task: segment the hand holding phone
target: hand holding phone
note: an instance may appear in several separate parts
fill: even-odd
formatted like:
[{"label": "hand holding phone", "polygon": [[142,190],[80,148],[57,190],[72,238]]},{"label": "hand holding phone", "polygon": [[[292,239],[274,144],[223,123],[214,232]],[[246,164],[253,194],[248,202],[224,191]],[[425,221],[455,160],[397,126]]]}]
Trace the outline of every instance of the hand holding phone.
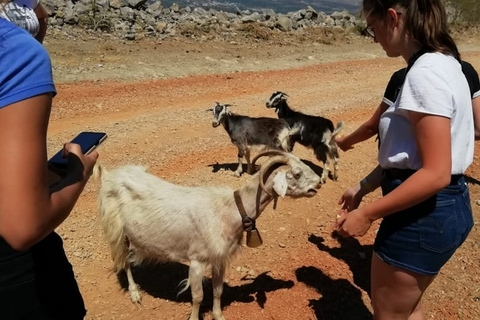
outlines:
[{"label": "hand holding phone", "polygon": [[[70,143],[77,144],[81,147],[81,153],[87,155],[97,148],[107,137],[107,134],[103,132],[82,132],[73,139],[72,139]],[[53,157],[48,160],[49,169],[61,177],[65,176],[67,172],[67,157],[65,153],[65,148],[61,148]]]}]

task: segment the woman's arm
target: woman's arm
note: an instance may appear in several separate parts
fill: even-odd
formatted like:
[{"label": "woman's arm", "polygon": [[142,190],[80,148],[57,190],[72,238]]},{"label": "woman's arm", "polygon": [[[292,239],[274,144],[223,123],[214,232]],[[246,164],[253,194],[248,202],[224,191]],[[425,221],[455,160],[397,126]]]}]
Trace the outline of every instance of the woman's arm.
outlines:
[{"label": "woman's arm", "polygon": [[474,120],[475,140],[480,140],[480,96],[477,97],[472,99],[473,116]]},{"label": "woman's arm", "polygon": [[424,114],[410,111],[409,116],[412,126],[414,130],[417,147],[422,163],[422,167],[392,192],[377,201],[377,205],[371,208],[367,208],[370,218],[377,219],[398,211],[408,208],[425,200],[439,191],[449,184],[451,177],[451,170],[452,166],[451,151],[450,119],[445,117]]},{"label": "woman's arm", "polygon": [[339,200],[338,204],[342,204],[342,209],[340,210],[340,214],[349,212],[358,208],[361,201],[365,195],[373,191],[378,188],[381,184],[382,172],[382,167],[378,166],[358,183],[350,188],[343,194]]},{"label": "woman's arm", "polygon": [[346,136],[338,138],[335,140],[338,146],[344,151],[346,151],[353,148],[353,145],[366,140],[378,133],[378,125],[381,115],[385,112],[388,106],[383,100],[377,108],[372,116],[352,133]]},{"label": "woman's arm", "polygon": [[449,184],[451,177],[451,150],[450,119],[445,117],[429,115],[410,111],[409,115],[415,134],[417,146],[422,162],[422,167],[394,190],[385,196],[356,210],[352,211],[348,215],[342,216],[341,220],[336,222],[341,234],[347,236],[361,236],[365,234],[373,221],[399,211],[406,209],[423,201]]},{"label": "woman's arm", "polygon": [[34,10],[35,13],[39,22],[39,30],[36,36],[34,37],[41,43],[43,43],[44,39],[45,38],[48,25],[48,14],[45,8],[39,3],[35,9]]},{"label": "woman's arm", "polygon": [[95,152],[88,156],[83,156],[78,145],[69,146],[70,158],[76,159],[75,165],[71,166],[69,161],[69,171],[66,178],[60,182],[55,193],[50,191],[47,184],[47,170],[46,135],[52,99],[50,93],[37,96],[0,108],[0,155],[0,205],[0,234],[15,250],[23,250],[29,248],[49,234],[65,220],[69,214],[83,189],[90,175],[98,154]]}]

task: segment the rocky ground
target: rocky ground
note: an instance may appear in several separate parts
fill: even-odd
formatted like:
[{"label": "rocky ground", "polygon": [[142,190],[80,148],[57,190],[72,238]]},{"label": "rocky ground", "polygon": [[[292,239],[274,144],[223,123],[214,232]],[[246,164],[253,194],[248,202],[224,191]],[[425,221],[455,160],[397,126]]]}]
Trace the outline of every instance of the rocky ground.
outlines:
[{"label": "rocky ground", "polygon": [[[226,185],[237,188],[251,178],[248,173],[237,179],[232,173],[236,160],[236,150],[222,127],[211,128],[211,113],[204,111],[218,102],[234,104],[233,112],[255,116],[275,116],[274,111],[265,109],[265,101],[273,91],[288,92],[290,105],[297,110],[346,122],[345,133],[351,132],[372,113],[379,103],[385,86],[391,74],[405,64],[401,59],[386,58],[380,46],[369,39],[348,35],[284,36],[261,41],[246,37],[226,42],[181,38],[159,41],[147,38],[136,42],[124,42],[106,37],[98,38],[83,34],[67,35],[53,29],[47,36],[45,46],[51,54],[58,93],[55,99],[49,130],[49,154],[53,154],[60,146],[81,131],[90,130],[106,131],[109,137],[99,150],[101,163],[108,169],[127,164],[141,164],[149,166],[151,172],[169,181],[185,185]],[[359,319],[372,319],[368,291],[370,254],[377,222],[365,236],[357,239],[339,239],[331,235],[341,193],[365,175],[375,165],[376,143],[371,139],[340,155],[340,181],[328,180],[315,197],[307,199],[281,199],[276,210],[270,205],[257,222],[265,244],[255,249],[245,247],[228,268],[223,299],[224,313],[227,319]],[[147,265],[134,269],[134,276],[142,290],[142,305],[130,303],[125,276],[112,274],[110,253],[102,234],[97,215],[98,181],[91,180],[72,214],[58,230],[64,239],[67,253],[74,267],[88,310],[86,319],[187,319],[191,308],[189,292],[177,296],[177,284],[187,276],[187,267],[181,264]],[[428,319],[480,319],[480,230],[476,225],[469,238],[448,263],[426,293],[424,302]],[[465,59],[480,71],[480,41],[478,35],[458,33],[456,37]],[[480,220],[480,152],[476,150],[474,163],[467,172],[476,222]],[[201,308],[206,320],[211,318],[212,295],[210,277],[207,273],[205,280],[205,298]],[[310,150],[297,145],[293,153],[319,167]],[[370,201],[380,195],[376,192],[364,200]]]}]

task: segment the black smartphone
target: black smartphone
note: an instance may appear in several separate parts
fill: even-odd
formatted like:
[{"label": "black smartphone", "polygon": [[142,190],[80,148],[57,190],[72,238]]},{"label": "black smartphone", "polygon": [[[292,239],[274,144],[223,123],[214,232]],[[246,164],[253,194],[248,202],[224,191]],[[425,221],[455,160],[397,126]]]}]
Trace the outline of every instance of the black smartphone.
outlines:
[{"label": "black smartphone", "polygon": [[[75,137],[75,138],[71,140],[71,143],[79,144],[84,154],[88,154],[94,150],[98,146],[107,138],[107,134],[103,132],[82,132]],[[67,164],[67,159],[62,156],[63,152],[63,147],[53,157],[48,160],[49,169],[61,176],[65,176]]]}]

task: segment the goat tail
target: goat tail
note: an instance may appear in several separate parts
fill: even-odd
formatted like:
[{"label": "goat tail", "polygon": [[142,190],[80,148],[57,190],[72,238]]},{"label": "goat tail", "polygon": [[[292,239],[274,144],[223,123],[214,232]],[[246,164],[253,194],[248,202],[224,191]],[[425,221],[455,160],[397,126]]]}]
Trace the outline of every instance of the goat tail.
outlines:
[{"label": "goat tail", "polygon": [[124,269],[127,263],[129,243],[124,231],[124,222],[117,210],[113,207],[109,207],[107,203],[100,203],[100,210],[101,222],[106,240],[109,244],[114,265],[113,267],[115,272],[117,273]]},{"label": "goat tail", "polygon": [[[125,224],[123,216],[118,208],[118,204],[107,196],[108,192],[101,187],[100,189],[98,205],[101,225],[104,232],[104,236],[110,247],[112,259],[114,263],[113,270],[117,273],[124,269],[127,263],[128,255],[130,244],[128,238],[125,233]],[[106,171],[98,163],[94,168],[94,176],[104,179]]]},{"label": "goat tail", "polygon": [[344,127],[344,122],[340,121],[337,125],[333,132],[327,131],[325,133],[322,139],[322,143],[328,148],[329,152],[333,152],[334,154],[338,154],[338,149],[337,144],[335,140],[336,136],[342,132]]},{"label": "goat tail", "polygon": [[295,123],[289,130],[287,136],[285,136],[284,142],[282,145],[282,150],[286,152],[292,152],[296,141],[298,140],[298,136],[300,136],[301,135],[302,125],[301,123]]},{"label": "goat tail", "polygon": [[294,124],[289,133],[290,136],[292,136],[300,134],[302,129],[302,123],[298,122]]},{"label": "goat tail", "polygon": [[97,179],[103,180],[101,179],[106,175],[107,171],[99,162],[97,162],[94,167],[93,170],[93,176],[96,180]]},{"label": "goat tail", "polygon": [[184,288],[180,289],[178,293],[177,292],[177,297],[181,295],[183,293],[190,287],[190,283],[189,278],[186,278],[179,283],[178,287],[182,287]]},{"label": "goat tail", "polygon": [[336,138],[336,136],[342,132],[344,127],[344,123],[345,122],[341,121],[337,124],[337,126],[332,133],[331,140],[332,138],[332,140]]}]

